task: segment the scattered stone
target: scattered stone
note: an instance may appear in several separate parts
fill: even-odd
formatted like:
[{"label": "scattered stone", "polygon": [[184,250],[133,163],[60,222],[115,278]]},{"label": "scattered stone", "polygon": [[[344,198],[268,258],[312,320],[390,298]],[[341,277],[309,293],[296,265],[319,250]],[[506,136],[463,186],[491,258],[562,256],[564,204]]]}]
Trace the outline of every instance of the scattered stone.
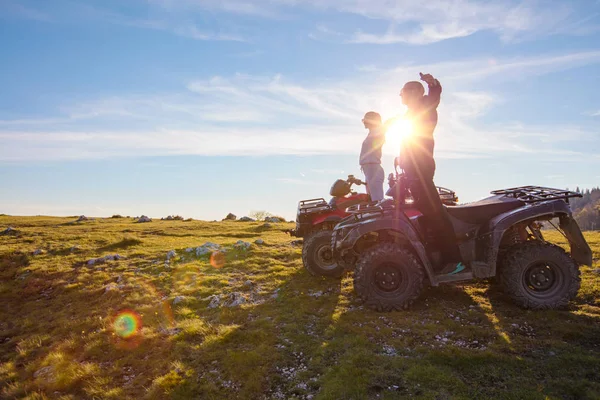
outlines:
[{"label": "scattered stone", "polygon": [[240,240],[234,244],[234,248],[238,249],[239,250],[247,250],[251,247],[251,243],[242,241],[243,240]]},{"label": "scattered stone", "polygon": [[211,309],[216,308],[220,306],[221,296],[219,295],[213,295],[209,297],[210,301],[208,308]]},{"label": "scattered stone", "polygon": [[43,377],[49,378],[53,378],[54,374],[54,367],[52,366],[46,366],[34,372],[34,378]]},{"label": "scattered stone", "polygon": [[138,224],[139,223],[143,223],[152,222],[152,219],[144,215],[143,215],[137,219]]},{"label": "scattered stone", "polygon": [[174,220],[174,219],[170,214],[169,216],[164,219],[171,221]]},{"label": "scattered stone", "polygon": [[321,291],[317,291],[319,292],[309,293],[309,296],[317,298],[322,296],[323,294],[323,292]]},{"label": "scattered stone", "polygon": [[241,293],[237,292],[234,292],[229,295],[227,301],[226,299],[225,306],[228,307],[235,307],[240,305],[246,303],[246,299],[243,297]]},{"label": "scattered stone", "polygon": [[245,216],[241,218],[240,217],[239,221],[244,222],[256,222],[254,221],[256,220],[249,217]]},{"label": "scattered stone", "polygon": [[164,334],[169,336],[173,336],[176,335],[182,331],[182,329],[180,328],[165,328],[160,331],[160,332]]},{"label": "scattered stone", "polygon": [[247,280],[246,282],[245,280],[244,286],[251,287],[253,286],[253,282],[251,280]]},{"label": "scattered stone", "polygon": [[186,247],[185,252],[189,253],[194,251],[194,248],[187,248]]},{"label": "scattered stone", "polygon": [[271,228],[272,226],[271,224],[267,222],[268,223],[265,223],[261,226],[264,228]]},{"label": "scattered stone", "polygon": [[214,252],[224,252],[225,250],[223,247],[215,243],[209,242],[208,242],[203,245],[198,247],[195,249],[196,255],[198,257],[203,255],[210,254]]},{"label": "scattered stone", "polygon": [[168,252],[166,257],[167,261],[169,261],[175,257],[176,255],[176,251],[174,250],[172,250]]},{"label": "scattered stone", "polygon": [[174,306],[176,304],[178,304],[184,301],[185,299],[185,297],[183,296],[178,296],[174,298],[173,302]]},{"label": "scattered stone", "polygon": [[280,288],[277,288],[271,296],[272,299],[277,299],[279,294]]},{"label": "scattered stone", "polygon": [[37,250],[33,251],[32,255],[33,253],[34,256],[39,255],[44,253],[44,250],[40,249],[36,249]]},{"label": "scattered stone", "polygon": [[237,216],[232,213],[230,213],[223,219],[226,220],[236,220],[237,218]]},{"label": "scattered stone", "polygon": [[298,383],[300,384],[296,385],[296,388],[302,390],[308,390],[308,385],[305,383]]},{"label": "scattered stone", "polygon": [[276,217],[266,217],[264,221],[268,223],[278,223],[282,222],[281,219],[280,219]]},{"label": "scattered stone", "polygon": [[12,235],[10,236],[18,235],[19,233],[19,231],[11,227],[9,227],[4,230],[5,231],[0,232],[0,235]]},{"label": "scattered stone", "polygon": [[82,215],[75,221],[78,222],[86,221],[90,220],[89,218],[84,215]]},{"label": "scattered stone", "polygon": [[107,285],[106,284],[104,292],[107,293],[112,291],[116,291],[123,287],[121,286],[123,285],[118,285],[114,283],[111,283]]},{"label": "scattered stone", "polygon": [[260,245],[264,245],[265,243],[266,242],[262,239],[257,239],[255,242],[255,244]]}]

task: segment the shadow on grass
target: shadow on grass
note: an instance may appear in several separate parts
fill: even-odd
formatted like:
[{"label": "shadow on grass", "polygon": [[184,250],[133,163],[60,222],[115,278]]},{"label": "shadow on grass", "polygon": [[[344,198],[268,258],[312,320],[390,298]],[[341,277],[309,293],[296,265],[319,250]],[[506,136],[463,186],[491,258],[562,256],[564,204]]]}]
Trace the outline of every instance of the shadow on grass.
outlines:
[{"label": "shadow on grass", "polygon": [[142,244],[142,240],[135,238],[125,238],[118,242],[101,247],[96,250],[99,252],[111,251],[122,250],[127,249],[127,248]]}]

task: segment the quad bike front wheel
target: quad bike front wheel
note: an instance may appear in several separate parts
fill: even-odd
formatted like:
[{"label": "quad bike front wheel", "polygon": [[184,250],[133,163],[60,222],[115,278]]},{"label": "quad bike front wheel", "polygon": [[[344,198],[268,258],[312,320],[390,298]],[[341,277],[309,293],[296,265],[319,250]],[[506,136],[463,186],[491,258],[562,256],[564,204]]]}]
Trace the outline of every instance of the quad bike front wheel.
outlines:
[{"label": "quad bike front wheel", "polygon": [[575,298],[580,287],[580,272],[576,263],[561,247],[548,243],[536,241],[532,241],[515,246],[507,251],[501,266],[501,283],[506,293],[521,307],[533,309],[554,309],[566,307],[571,299]]},{"label": "quad bike front wheel", "polygon": [[331,246],[332,230],[321,230],[310,235],[308,239],[304,243],[302,251],[302,259],[305,267],[309,273],[315,276],[326,276],[339,278],[343,275],[344,269],[335,263]]},{"label": "quad bike front wheel", "polygon": [[422,291],[424,275],[423,268],[412,253],[398,245],[391,243],[382,243],[370,248],[361,255],[356,265],[354,277],[354,288],[356,293],[364,302],[366,306],[377,311],[389,311],[406,309],[416,300]]}]

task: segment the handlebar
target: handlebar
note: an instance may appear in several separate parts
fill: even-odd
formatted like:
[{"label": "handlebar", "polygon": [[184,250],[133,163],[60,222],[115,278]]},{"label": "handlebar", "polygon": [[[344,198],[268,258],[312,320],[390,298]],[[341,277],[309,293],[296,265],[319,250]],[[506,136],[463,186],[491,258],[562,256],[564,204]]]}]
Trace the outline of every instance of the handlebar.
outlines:
[{"label": "handlebar", "polygon": [[362,181],[361,180],[356,178],[352,175],[349,175],[347,181],[350,184],[362,185],[366,185],[366,183]]}]

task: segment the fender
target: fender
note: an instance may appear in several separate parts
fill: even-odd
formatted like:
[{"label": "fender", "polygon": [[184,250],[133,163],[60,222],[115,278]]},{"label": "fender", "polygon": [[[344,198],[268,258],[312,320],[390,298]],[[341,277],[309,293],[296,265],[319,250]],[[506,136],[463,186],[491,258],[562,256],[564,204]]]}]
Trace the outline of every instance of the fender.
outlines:
[{"label": "fender", "polygon": [[313,226],[316,226],[326,222],[333,222],[336,224],[344,217],[348,214],[343,210],[337,210],[335,211],[327,214],[315,219],[312,223]]},{"label": "fender", "polygon": [[370,220],[364,221],[352,228],[343,240],[343,247],[348,249],[354,247],[359,239],[368,233],[380,231],[393,231],[397,232],[406,238],[411,244],[423,266],[432,285],[437,286],[437,281],[431,264],[428,256],[420,238],[414,227],[404,214],[395,212],[394,218],[382,218],[379,216]]},{"label": "fender", "polygon": [[[566,224],[571,215],[571,210],[568,204],[563,200],[553,200],[551,201],[534,204],[519,208],[499,215],[492,219],[481,231],[477,238],[477,259],[486,261],[490,268],[489,272],[489,276],[495,276],[497,267],[497,257],[500,245],[505,232],[516,224],[530,220],[545,219],[549,219],[557,217],[564,219]],[[587,262],[589,257],[591,261],[591,251],[585,240],[579,230],[580,238],[576,238],[576,233],[571,222],[569,226],[572,231],[570,240],[573,257],[577,257],[576,261],[582,260]],[[581,254],[573,251],[574,246],[582,247]]]}]

